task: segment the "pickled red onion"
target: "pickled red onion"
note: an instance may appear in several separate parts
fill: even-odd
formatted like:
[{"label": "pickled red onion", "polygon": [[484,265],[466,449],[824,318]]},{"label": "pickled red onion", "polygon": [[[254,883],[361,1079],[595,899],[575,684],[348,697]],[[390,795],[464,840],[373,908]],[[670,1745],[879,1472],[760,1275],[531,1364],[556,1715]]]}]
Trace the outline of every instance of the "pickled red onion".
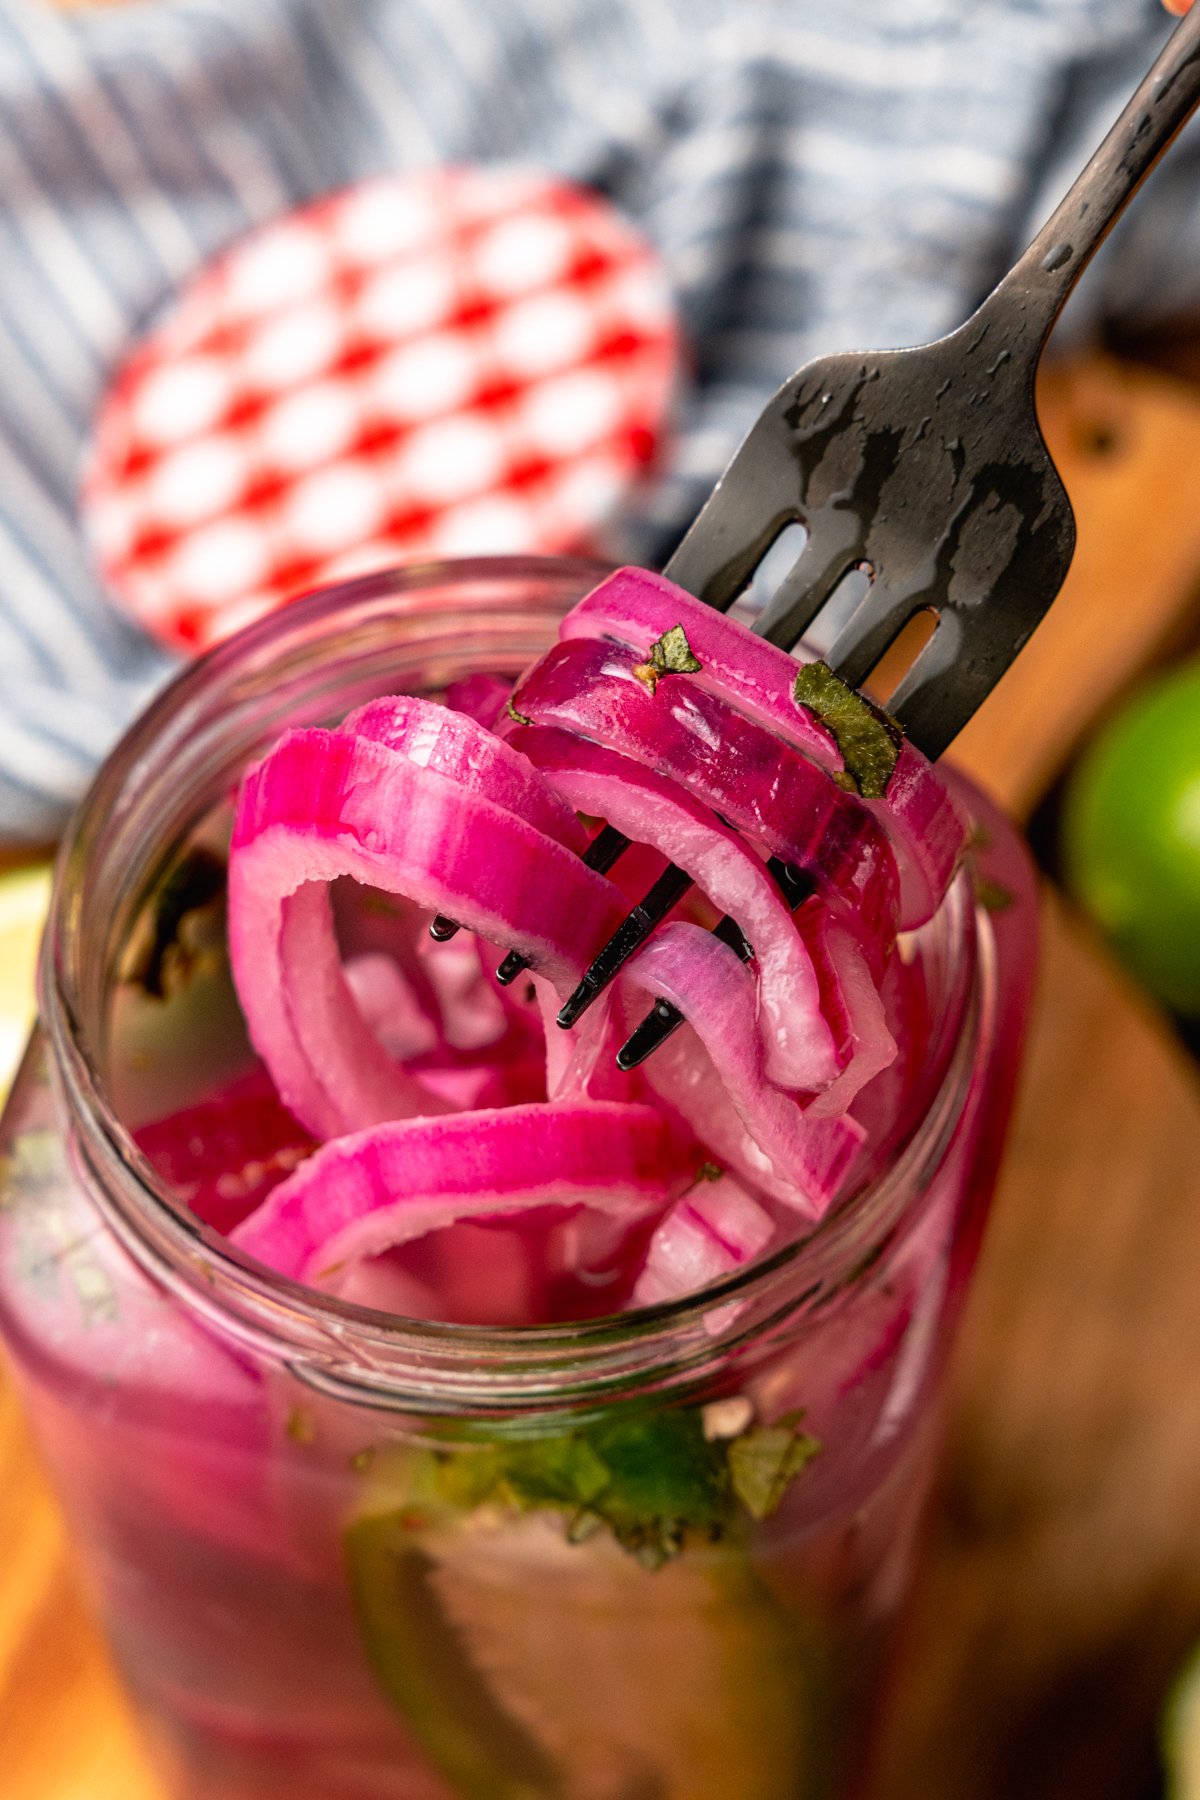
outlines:
[{"label": "pickled red onion", "polygon": [[[235,1242],[285,1274],[308,1281],[457,1222],[510,1222],[536,1252],[548,1210],[572,1221],[571,1236],[621,1267],[625,1299],[674,1298],[756,1256],[779,1226],[772,1200],[819,1220],[854,1166],[866,1132],[846,1109],[897,1053],[878,991],[900,925],[918,925],[938,904],[961,845],[961,819],[936,772],[904,745],[883,801],[866,801],[834,782],[842,760],[829,732],[793,698],[794,660],[655,576],[622,570],[564,621],[561,640],[520,680],[511,709],[498,711],[508,684],[488,676],[449,695],[458,712],[406,695],[367,702],[335,729],[289,732],[242,783],[230,867],[230,955],[251,1038],[293,1115],[324,1144],[237,1228]],[[551,1023],[558,1003],[628,910],[619,888],[580,861],[588,836],[576,813],[595,815],[684,869],[711,903],[735,917],[755,949],[751,967],[699,925],[681,920],[662,926],[570,1036]],[[377,933],[343,969],[331,889],[343,876],[409,901],[392,964]],[[673,1001],[688,1022],[638,1072],[620,1074],[613,1053],[652,995]],[[661,675],[654,692],[634,672],[653,642],[680,623],[701,670]],[[475,960],[491,942],[528,958],[534,994],[519,1000]],[[474,933],[433,964],[413,938],[428,912],[444,913]],[[764,865],[767,852],[811,872],[818,894],[793,915]],[[725,1172],[704,1190],[693,1185],[706,1157]]]},{"label": "pickled red onion", "polygon": [[488,940],[518,947],[565,993],[578,977],[589,945],[604,941],[622,916],[617,890],[561,844],[459,783],[380,744],[343,733],[313,730],[288,733],[244,779],[236,815],[229,878],[229,940],[232,969],[251,1038],[289,1109],[321,1139],[391,1119],[444,1110],[446,1102],[384,1053],[354,1003],[339,957],[327,884],[344,875],[453,916]]},{"label": "pickled red onion", "polygon": [[832,1030],[841,1066],[839,1075],[811,1102],[811,1117],[832,1116],[847,1109],[863,1087],[897,1058],[897,1045],[888,1027],[884,1006],[859,939],[835,916],[815,902],[806,902],[796,914],[796,925],[812,955],[820,986],[822,1012]]},{"label": "pickled red onion", "polygon": [[465,715],[414,696],[392,696],[372,700],[348,715],[339,728],[339,732],[382,744],[420,767],[427,767],[451,779],[524,820],[527,824],[577,853],[584,849],[587,837],[575,813],[506,742]]},{"label": "pickled red onion", "polygon": [[[701,669],[688,684],[710,689],[831,772],[843,768],[843,760],[828,730],[793,695],[798,660],[661,576],[635,567],[617,570],[580,602],[564,620],[560,637],[607,637],[645,656],[648,646],[672,625],[681,624]],[[932,917],[958,862],[966,836],[965,814],[932,765],[905,739],[884,798],[861,802],[880,820],[896,848],[901,881],[901,917],[906,929]]]},{"label": "pickled red onion", "polygon": [[578,810],[602,817],[632,839],[652,845],[688,874],[717,906],[736,920],[754,947],[760,1005],[763,1013],[767,1076],[784,1087],[813,1090],[827,1086],[838,1072],[831,1029],[821,1013],[818,980],[808,951],[778,886],[744,840],[684,791],[617,752],[605,750],[548,727],[518,728],[512,740]]},{"label": "pickled red onion", "polygon": [[[634,673],[639,654],[606,642],[575,639],[556,644],[517,684],[513,707],[533,724],[554,727],[625,755],[683,788],[776,856],[812,874],[824,899],[847,914],[866,941],[880,947],[894,937],[897,921],[897,869],[885,832],[861,800],[839,789],[825,770],[711,693],[692,687],[689,678],[667,676],[652,694]],[[507,738],[522,727],[506,716],[496,729]]]},{"label": "pickled red onion", "polygon": [[453,711],[463,713],[490,730],[503,710],[512,688],[512,681],[491,673],[479,672],[448,685],[445,696],[445,705]]},{"label": "pickled red onion", "polygon": [[798,664],[788,653],[751,632],[744,624],[713,608],[659,574],[636,568],[619,568],[575,606],[562,622],[559,639],[606,638],[643,654],[664,631],[679,623],[702,670],[689,678],[689,685],[707,688],[794,745],[830,773],[842,769],[842,759],[830,732],[791,696]]},{"label": "pickled red onion", "polygon": [[679,1007],[718,1078],[715,1087],[681,1032],[644,1064],[645,1079],[685,1118],[702,1142],[737,1175],[815,1220],[827,1209],[864,1139],[863,1129],[846,1115],[824,1119],[803,1109],[797,1100],[767,1079],[756,1025],[754,977],[726,944],[696,925],[681,921],[664,926],[627,966],[620,979],[624,990],[663,996]]},{"label": "pickled red onion", "polygon": [[699,1184],[674,1203],[655,1230],[632,1296],[635,1305],[650,1305],[679,1299],[719,1280],[762,1253],[776,1229],[770,1215],[737,1183],[727,1175]]},{"label": "pickled red onion", "polygon": [[663,1208],[695,1179],[698,1152],[661,1111],[645,1105],[581,1103],[527,1105],[445,1118],[395,1121],[333,1140],[297,1168],[231,1236],[236,1246],[294,1280],[328,1282],[340,1268],[454,1223],[540,1207],[591,1208],[629,1222]]}]

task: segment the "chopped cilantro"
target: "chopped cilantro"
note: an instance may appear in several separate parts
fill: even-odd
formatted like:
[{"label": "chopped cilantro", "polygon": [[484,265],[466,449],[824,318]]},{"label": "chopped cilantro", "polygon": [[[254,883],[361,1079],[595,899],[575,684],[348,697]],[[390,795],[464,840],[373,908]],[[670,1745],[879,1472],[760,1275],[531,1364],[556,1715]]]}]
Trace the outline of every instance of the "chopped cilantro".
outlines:
[{"label": "chopped cilantro", "polygon": [[817,1441],[798,1431],[800,1415],[790,1415],[771,1427],[753,1427],[751,1404],[743,1395],[718,1403],[728,1411],[727,1429],[713,1430],[712,1407],[623,1409],[572,1430],[535,1438],[497,1437],[484,1442],[461,1442],[431,1451],[407,1486],[408,1500],[421,1502],[410,1516],[419,1523],[429,1505],[467,1510],[488,1504],[522,1511],[555,1510],[565,1515],[568,1540],[580,1544],[604,1529],[645,1567],[656,1568],[680,1553],[689,1539],[718,1540],[735,1530],[741,1509],[760,1520],[776,1509],[790,1482],[818,1451]]},{"label": "chopped cilantro", "polygon": [[1011,891],[1003,886],[981,875],[976,875],[975,891],[980,904],[989,912],[1002,912],[1014,903],[1014,897]]},{"label": "chopped cilantro", "polygon": [[729,1469],[734,1491],[755,1520],[763,1520],[777,1509],[792,1479],[801,1472],[819,1451],[820,1445],[816,1439],[798,1430],[795,1424],[782,1421],[775,1426],[754,1428],[733,1439],[728,1448]]},{"label": "chopped cilantro", "polygon": [[801,666],[793,687],[794,699],[825,725],[834,738],[855,791],[870,799],[884,796],[899,754],[903,731],[894,719],[846,684],[821,660]]},{"label": "chopped cilantro", "polygon": [[729,1485],[723,1457],[706,1442],[698,1412],[674,1411],[618,1415],[569,1433],[535,1439],[506,1441],[436,1453],[436,1481],[444,1500],[467,1508],[491,1501],[523,1509],[554,1508],[571,1514],[570,1535],[577,1541],[606,1525],[619,1543],[643,1560],[655,1565],[679,1551],[688,1530],[719,1531]]},{"label": "chopped cilantro", "polygon": [[695,1409],[676,1409],[655,1413],[617,1414],[592,1429],[592,1440],[611,1477],[608,1487],[591,1502],[611,1528],[618,1542],[647,1562],[658,1563],[679,1552],[689,1529],[718,1536],[728,1513],[729,1476],[720,1446],[706,1440],[701,1413]]},{"label": "chopped cilantro", "polygon": [[669,673],[698,673],[703,666],[693,653],[682,625],[676,625],[665,632],[651,646],[646,660],[633,666],[632,673],[654,694],[660,677]]}]

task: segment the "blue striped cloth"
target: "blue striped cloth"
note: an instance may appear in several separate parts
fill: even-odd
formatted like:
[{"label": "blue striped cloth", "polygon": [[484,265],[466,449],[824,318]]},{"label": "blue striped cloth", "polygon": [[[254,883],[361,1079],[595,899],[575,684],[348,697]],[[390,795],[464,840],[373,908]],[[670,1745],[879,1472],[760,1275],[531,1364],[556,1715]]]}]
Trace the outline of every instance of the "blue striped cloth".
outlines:
[{"label": "blue striped cloth", "polygon": [[[988,287],[1075,173],[1170,27],[1155,0],[664,0],[174,0],[63,13],[37,0],[7,0],[0,12],[0,840],[35,843],[52,837],[117,733],[171,666],[105,599],[76,528],[76,487],[90,424],[109,375],[131,341],[205,258],[249,226],[359,176],[446,159],[518,159],[604,189],[662,249],[695,357],[673,461],[625,550],[651,558],[671,544],[770,390],[815,351],[922,341],[954,325]],[[1193,134],[1169,159],[1072,306],[1076,334],[1107,312],[1145,321],[1196,311],[1200,292],[1200,145]]]}]

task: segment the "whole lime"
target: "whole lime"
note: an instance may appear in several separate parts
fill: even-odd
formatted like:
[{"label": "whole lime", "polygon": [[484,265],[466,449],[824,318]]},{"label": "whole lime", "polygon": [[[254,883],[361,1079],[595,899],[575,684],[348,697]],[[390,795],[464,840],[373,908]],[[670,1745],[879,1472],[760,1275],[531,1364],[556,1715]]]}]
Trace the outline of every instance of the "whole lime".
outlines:
[{"label": "whole lime", "polygon": [[1165,1709],[1161,1731],[1161,1740],[1168,1781],[1169,1800],[1197,1800],[1200,1795],[1200,1650],[1193,1653],[1176,1680]]},{"label": "whole lime", "polygon": [[1112,940],[1122,960],[1166,1004],[1187,1017],[1200,1017],[1200,662],[1192,662],[1155,679],[1133,695],[1106,723],[1078,764],[1067,790],[1063,822],[1063,860],[1069,888]]}]

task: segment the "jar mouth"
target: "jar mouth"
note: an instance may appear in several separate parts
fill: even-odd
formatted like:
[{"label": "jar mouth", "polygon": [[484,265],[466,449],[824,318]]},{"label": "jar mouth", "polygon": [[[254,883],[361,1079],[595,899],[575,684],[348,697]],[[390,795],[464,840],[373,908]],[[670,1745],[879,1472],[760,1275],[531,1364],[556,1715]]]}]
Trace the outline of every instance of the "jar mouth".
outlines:
[{"label": "jar mouth", "polygon": [[607,565],[584,560],[500,557],[391,569],[301,598],[222,644],[178,675],[131,728],[100,770],[61,847],[40,972],[41,1013],[70,1126],[73,1154],[115,1232],[138,1262],[189,1306],[317,1387],[399,1410],[504,1409],[597,1396],[618,1387],[686,1383],[783,1318],[826,1305],[858,1267],[874,1263],[899,1225],[911,1218],[956,1129],[994,1006],[994,945],[964,871],[921,937],[944,990],[922,1080],[909,1095],[888,1168],[851,1189],[810,1233],[693,1295],[597,1319],[506,1327],[401,1318],[295,1283],[247,1257],[182,1207],[121,1120],[105,1078],[106,1015],[113,970],[134,908],[221,780],[266,749],[287,723],[325,723],[387,687],[386,674],[408,650],[435,671],[461,657],[465,632],[514,674],[551,640],[562,612],[607,573]]}]

